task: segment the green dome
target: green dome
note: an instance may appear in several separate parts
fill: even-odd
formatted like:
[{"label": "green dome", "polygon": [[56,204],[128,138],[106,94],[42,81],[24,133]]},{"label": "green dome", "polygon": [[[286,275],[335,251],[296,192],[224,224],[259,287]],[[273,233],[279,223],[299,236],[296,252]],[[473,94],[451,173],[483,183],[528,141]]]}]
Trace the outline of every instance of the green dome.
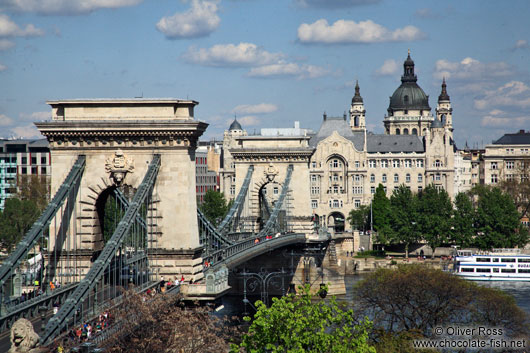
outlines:
[{"label": "green dome", "polygon": [[404,73],[401,79],[401,85],[396,90],[390,98],[389,112],[396,110],[429,110],[431,109],[428,102],[428,97],[417,83],[417,78],[414,72],[414,61],[410,58],[410,51],[408,56],[404,63]]}]

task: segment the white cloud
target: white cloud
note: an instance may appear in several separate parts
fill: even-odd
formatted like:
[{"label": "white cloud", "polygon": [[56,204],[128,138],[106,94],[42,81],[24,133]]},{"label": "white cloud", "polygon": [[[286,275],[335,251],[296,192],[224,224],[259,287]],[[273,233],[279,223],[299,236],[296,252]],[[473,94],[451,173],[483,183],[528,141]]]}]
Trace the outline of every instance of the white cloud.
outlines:
[{"label": "white cloud", "polygon": [[231,44],[218,44],[208,49],[191,47],[182,55],[182,58],[188,62],[205,66],[226,67],[238,67],[257,66],[275,63],[285,56],[280,53],[270,53],[252,43],[241,42],[237,45]]},{"label": "white cloud", "polygon": [[24,12],[34,12],[42,14],[73,15],[87,13],[101,9],[117,8],[130,6],[134,6],[142,2],[144,0],[0,0],[5,7],[12,10]]},{"label": "white cloud", "polygon": [[329,73],[329,70],[322,68],[322,67],[305,64],[300,65],[296,63],[279,62],[280,63],[256,67],[251,69],[248,74],[249,77],[259,77],[266,78],[264,77],[274,78],[290,76],[298,79],[315,78],[323,76]]},{"label": "white cloud", "polygon": [[259,103],[261,104],[251,105],[239,105],[235,107],[232,111],[233,113],[242,114],[262,114],[274,112],[278,110],[278,108],[276,105],[268,103]]},{"label": "white cloud", "polygon": [[376,70],[376,75],[383,76],[391,75],[395,75],[397,73],[398,69],[398,64],[396,60],[391,59],[387,59],[380,68]]},{"label": "white cloud", "polygon": [[5,39],[0,39],[0,51],[8,50],[9,49],[15,46],[15,43],[9,40]]},{"label": "white cloud", "polygon": [[508,127],[512,129],[521,127],[522,128],[527,128],[530,124],[530,116],[510,116],[502,110],[495,109],[481,119],[481,126],[488,127],[499,127],[504,128]]},{"label": "white cloud", "polygon": [[483,63],[470,57],[466,57],[461,62],[451,62],[444,59],[436,61],[435,68],[434,77],[438,79],[449,78],[460,80],[483,80],[493,78],[506,77],[512,75],[513,71],[507,63],[503,62]]},{"label": "white cloud", "polygon": [[7,68],[8,67],[0,63],[0,72],[5,71]]},{"label": "white cloud", "polygon": [[8,126],[12,125],[14,121],[9,117],[3,114],[0,114],[0,126]]},{"label": "white cloud", "polygon": [[511,81],[493,90],[486,90],[483,95],[474,100],[474,104],[475,108],[483,110],[492,107],[508,107],[511,109],[526,109],[530,108],[530,87],[521,81]]},{"label": "white cloud", "polygon": [[255,126],[260,124],[261,123],[260,119],[255,116],[250,116],[250,115],[248,116],[238,117],[237,119],[242,125],[247,126]]},{"label": "white cloud", "polygon": [[32,124],[27,124],[29,125],[22,126],[18,126],[11,129],[11,134],[15,136],[15,137],[26,138],[30,139],[31,138],[42,138],[42,136],[36,127]]},{"label": "white cloud", "polygon": [[299,26],[298,31],[298,40],[303,43],[335,44],[338,43],[366,43],[385,42],[408,41],[423,39],[426,37],[418,28],[410,25],[392,31],[370,20],[357,22],[348,20],[338,20],[330,26],[326,19],[321,19],[311,24],[304,23]]},{"label": "white cloud", "polygon": [[356,6],[361,5],[371,4],[380,2],[380,0],[295,0],[296,4],[302,7],[306,7],[329,8],[344,8]]},{"label": "white cloud", "polygon": [[156,24],[157,29],[164,34],[167,38],[171,39],[194,38],[206,36],[213,32],[220,25],[220,19],[217,14],[218,10],[217,1],[192,0],[191,7],[188,11],[181,13],[177,13],[172,16],[164,17]]},{"label": "white cloud", "polygon": [[45,33],[40,29],[36,28],[33,24],[26,24],[25,28],[21,28],[9,18],[9,16],[4,14],[0,14],[0,37],[24,37],[41,36]]},{"label": "white cloud", "polygon": [[519,39],[521,40],[517,40],[513,48],[513,50],[520,49],[526,49],[530,48],[528,41],[523,39]]}]

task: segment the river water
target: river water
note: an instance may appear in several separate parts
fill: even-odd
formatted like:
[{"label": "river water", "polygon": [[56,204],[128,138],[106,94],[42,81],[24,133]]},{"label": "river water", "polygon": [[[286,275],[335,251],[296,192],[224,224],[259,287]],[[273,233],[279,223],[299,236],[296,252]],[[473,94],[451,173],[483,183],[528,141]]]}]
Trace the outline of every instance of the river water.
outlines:
[{"label": "river water", "polygon": [[[494,281],[490,282],[476,282],[480,285],[483,285],[488,287],[500,289],[513,296],[518,306],[526,312],[530,317],[530,282],[513,282]],[[232,316],[242,316],[245,310],[242,296],[226,296],[222,298],[222,305],[217,312],[218,315],[231,317]],[[352,290],[355,283],[362,279],[363,275],[345,275],[346,294],[336,297],[347,302],[352,302],[354,299]],[[255,311],[252,306],[247,304],[246,309],[247,313],[254,314]],[[258,297],[248,297],[249,301],[252,303],[261,298]]]}]

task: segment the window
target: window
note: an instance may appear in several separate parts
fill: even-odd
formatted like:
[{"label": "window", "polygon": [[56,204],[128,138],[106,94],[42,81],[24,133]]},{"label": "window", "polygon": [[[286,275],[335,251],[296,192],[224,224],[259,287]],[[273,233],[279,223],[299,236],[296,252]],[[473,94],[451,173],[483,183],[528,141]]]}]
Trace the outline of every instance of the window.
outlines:
[{"label": "window", "polygon": [[435,177],[435,181],[440,181],[441,179],[441,175],[440,174],[436,174]]},{"label": "window", "polygon": [[338,168],[342,166],[341,162],[337,159],[334,159],[330,161],[330,168]]},{"label": "window", "polygon": [[530,263],[530,259],[526,258],[519,258],[517,262],[520,263]]},{"label": "window", "polygon": [[415,127],[414,129],[413,127],[412,132],[413,135],[417,135],[418,133],[417,129]]},{"label": "window", "polygon": [[512,161],[507,161],[506,164],[506,168],[509,169],[514,169],[514,162]]},{"label": "window", "polygon": [[496,184],[498,182],[498,178],[497,174],[492,174],[491,177],[491,182],[492,184]]},{"label": "window", "polygon": [[312,209],[316,209],[318,206],[318,200],[311,200],[311,205]]},{"label": "window", "polygon": [[230,189],[230,195],[235,195],[235,186],[231,186]]},{"label": "window", "polygon": [[339,178],[338,174],[334,174],[332,177],[332,179],[334,182],[338,182]]},{"label": "window", "polygon": [[320,193],[320,189],[319,186],[311,186],[311,194],[314,195],[318,194]]},{"label": "window", "polygon": [[382,182],[385,183],[387,182],[387,178],[386,174],[383,174],[382,177]]},{"label": "window", "polygon": [[273,189],[273,194],[277,195],[279,193],[279,189],[276,185]]},{"label": "window", "polygon": [[354,181],[356,182],[360,182],[361,178],[361,175],[357,174],[355,175],[354,176]]},{"label": "window", "polygon": [[400,135],[400,129],[396,129],[396,135]]},{"label": "window", "polygon": [[311,182],[316,182],[317,180],[317,175],[313,175],[315,174],[311,175]]},{"label": "window", "polygon": [[387,188],[385,185],[383,188],[385,193],[387,193]]},{"label": "window", "polygon": [[405,169],[406,168],[410,168],[411,166],[411,161],[410,159],[406,159],[404,162]]},{"label": "window", "polygon": [[501,272],[504,273],[515,273],[516,271],[516,269],[501,269]]},{"label": "window", "polygon": [[331,207],[338,208],[339,206],[339,200],[333,200],[333,206]]},{"label": "window", "polygon": [[357,200],[354,200],[354,204],[355,208],[359,208],[361,204],[361,201],[359,199],[355,199]]},{"label": "window", "polygon": [[405,135],[408,135],[409,133],[409,131],[406,127],[403,131],[404,136]]},{"label": "window", "polygon": [[498,163],[496,162],[491,162],[491,169],[495,170],[498,169]]},{"label": "window", "polygon": [[418,193],[421,193],[422,191],[422,186],[418,186]]},{"label": "window", "polygon": [[406,182],[409,183],[411,182],[411,178],[410,174],[406,174]]},{"label": "window", "polygon": [[46,167],[41,167],[41,174],[46,174]]},{"label": "window", "polygon": [[400,162],[399,164],[399,160],[395,159],[392,161],[393,168],[399,168]]},{"label": "window", "polygon": [[41,164],[46,164],[47,162],[46,156],[41,156]]},{"label": "window", "polygon": [[373,160],[369,160],[369,167],[371,168],[375,168],[376,166],[376,161],[372,159]]},{"label": "window", "polygon": [[399,175],[398,174],[394,174],[394,183],[399,183]]},{"label": "window", "polygon": [[419,181],[420,183],[423,182],[423,176],[420,172],[417,176],[418,183]]},{"label": "window", "polygon": [[27,167],[22,167],[21,170],[21,174],[25,175],[26,173],[27,175]]},{"label": "window", "polygon": [[371,192],[371,194],[375,194],[375,190],[376,190],[374,186],[371,186],[370,190]]},{"label": "window", "polygon": [[518,269],[518,273],[530,273],[530,269]]},{"label": "window", "polygon": [[476,258],[476,262],[491,262],[491,258]]},{"label": "window", "polygon": [[355,161],[355,168],[360,168],[360,161]]},{"label": "window", "polygon": [[388,166],[388,160],[384,159],[382,160],[381,161],[381,168],[387,168]]},{"label": "window", "polygon": [[27,157],[22,157],[21,160],[21,164],[25,165],[26,163],[27,165]]},{"label": "window", "polygon": [[371,183],[375,183],[375,176],[376,175],[372,174],[370,176],[370,181]]},{"label": "window", "polygon": [[312,163],[312,168],[316,168],[317,166],[317,164],[314,160]]},{"label": "window", "polygon": [[424,161],[421,159],[417,159],[416,162],[416,166],[419,168],[423,168],[424,166]]},{"label": "window", "polygon": [[435,160],[434,165],[434,167],[440,167],[442,166],[442,162],[439,160]]},{"label": "window", "polygon": [[338,186],[333,186],[333,193],[337,194],[339,191]]},{"label": "window", "polygon": [[477,267],[476,272],[489,273],[491,272],[491,269],[487,268],[478,268]]},{"label": "window", "polygon": [[361,186],[354,186],[353,189],[353,193],[356,194],[362,194],[363,192],[363,187]]},{"label": "window", "polygon": [[474,272],[474,268],[470,268],[465,267],[461,268],[461,272]]},{"label": "window", "polygon": [[501,263],[515,263],[516,261],[516,259],[514,258],[501,258]]}]

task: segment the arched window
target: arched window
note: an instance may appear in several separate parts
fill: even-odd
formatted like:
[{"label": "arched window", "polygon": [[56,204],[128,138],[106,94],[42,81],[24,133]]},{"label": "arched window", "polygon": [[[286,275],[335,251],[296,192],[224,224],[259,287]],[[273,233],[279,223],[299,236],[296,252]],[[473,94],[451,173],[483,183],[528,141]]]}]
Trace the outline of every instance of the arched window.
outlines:
[{"label": "arched window", "polygon": [[396,135],[400,135],[400,129],[396,129]]},{"label": "arched window", "polygon": [[413,135],[417,135],[418,133],[416,128],[414,128],[413,130],[412,128],[412,133]]},{"label": "arched window", "polygon": [[410,174],[407,173],[406,176],[406,182],[409,183],[411,182],[411,178]]},{"label": "arched window", "polygon": [[371,183],[375,183],[375,176],[376,175],[372,174],[370,176],[370,181]]},{"label": "arched window", "polygon": [[405,135],[408,135],[409,133],[409,131],[406,127],[403,131],[404,136]]},{"label": "arched window", "polygon": [[399,183],[399,175],[398,174],[394,174],[394,183]]},{"label": "arched window", "polygon": [[386,183],[387,179],[387,178],[386,174],[383,174],[382,177],[382,182],[385,183]]}]

